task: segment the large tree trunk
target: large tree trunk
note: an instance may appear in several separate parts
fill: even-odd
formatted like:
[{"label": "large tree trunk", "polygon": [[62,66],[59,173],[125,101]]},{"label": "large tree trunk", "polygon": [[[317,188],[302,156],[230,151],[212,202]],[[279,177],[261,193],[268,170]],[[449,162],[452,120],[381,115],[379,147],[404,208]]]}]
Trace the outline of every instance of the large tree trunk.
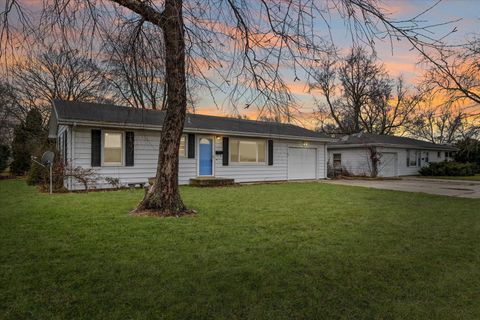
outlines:
[{"label": "large tree trunk", "polygon": [[187,210],[179,194],[178,181],[178,174],[179,158],[178,151],[186,114],[186,97],[185,52],[184,30],[182,10],[182,0],[166,0],[163,14],[164,22],[163,28],[166,54],[167,109],[160,140],[159,154],[156,178],[154,183],[133,213],[143,213],[151,215],[172,215],[176,216],[192,212]]}]

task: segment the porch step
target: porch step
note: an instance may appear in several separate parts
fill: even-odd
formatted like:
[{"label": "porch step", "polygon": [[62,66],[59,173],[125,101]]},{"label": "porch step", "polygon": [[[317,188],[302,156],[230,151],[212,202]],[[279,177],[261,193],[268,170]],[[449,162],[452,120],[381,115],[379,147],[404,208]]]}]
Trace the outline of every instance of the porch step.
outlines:
[{"label": "porch step", "polygon": [[213,177],[197,177],[195,178],[191,178],[190,181],[190,185],[194,186],[205,187],[225,186],[234,184],[234,179],[229,178]]}]

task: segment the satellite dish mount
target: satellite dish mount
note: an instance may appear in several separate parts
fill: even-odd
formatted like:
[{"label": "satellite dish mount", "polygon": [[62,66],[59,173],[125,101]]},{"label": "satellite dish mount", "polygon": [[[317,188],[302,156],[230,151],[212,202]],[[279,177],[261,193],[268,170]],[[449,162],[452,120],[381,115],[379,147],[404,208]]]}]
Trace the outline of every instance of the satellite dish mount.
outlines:
[{"label": "satellite dish mount", "polygon": [[32,162],[33,161],[38,164],[45,168],[47,168],[48,166],[49,172],[49,193],[52,194],[52,171],[54,159],[54,153],[51,151],[48,151],[44,152],[41,158],[41,159],[40,163],[35,156],[31,156]]}]

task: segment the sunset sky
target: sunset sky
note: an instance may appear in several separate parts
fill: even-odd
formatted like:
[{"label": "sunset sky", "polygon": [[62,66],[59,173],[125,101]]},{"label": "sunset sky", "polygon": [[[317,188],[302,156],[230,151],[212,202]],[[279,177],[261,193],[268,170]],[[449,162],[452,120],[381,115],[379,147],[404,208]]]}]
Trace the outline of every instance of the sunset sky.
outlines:
[{"label": "sunset sky", "polygon": [[[451,24],[433,29],[436,33],[431,37],[438,38],[447,33],[455,27],[458,31],[450,35],[447,39],[450,44],[461,44],[474,33],[480,34],[480,0],[443,0],[423,16],[426,25],[433,25],[450,21],[461,20]],[[379,58],[385,65],[392,77],[403,75],[408,84],[413,85],[422,73],[422,66],[417,64],[419,57],[415,51],[411,51],[409,46],[405,41],[393,43],[393,49],[389,42],[377,41],[375,48]],[[310,127],[315,126],[311,119],[311,115],[315,108],[313,94],[316,99],[321,99],[321,95],[307,93],[307,79],[300,79],[300,81],[294,81],[294,74],[287,71],[284,79],[288,84],[303,114],[300,118],[307,119],[304,124]],[[384,9],[392,14],[393,18],[399,20],[413,17],[435,4],[438,1],[426,0],[404,0],[400,1],[388,0],[382,0]],[[206,90],[198,91],[197,113],[225,115],[234,113],[228,102],[221,94],[215,96],[218,103],[224,107],[215,106],[211,97]],[[332,13],[330,18],[331,32],[335,44],[338,48],[346,50],[352,45],[350,35],[344,20]],[[245,109],[241,108],[237,110],[241,115],[245,115],[254,120],[258,113],[257,109]],[[27,0],[32,11],[39,11],[41,0]]]},{"label": "sunset sky", "polygon": [[[480,33],[480,0],[444,0],[423,16],[427,24],[431,25],[460,19],[460,21],[434,29],[439,36],[447,33],[456,26],[458,30],[447,38],[449,43],[454,44],[464,43],[465,39],[475,33]],[[394,77],[402,75],[409,84],[414,85],[422,73],[422,66],[417,64],[419,57],[417,53],[411,50],[409,45],[404,41],[393,43],[393,49],[389,42],[377,42],[376,49],[378,57],[385,65],[390,74]],[[438,1],[422,0],[404,0],[400,1],[388,0],[383,2],[386,9],[397,19],[411,18],[435,4]],[[285,79],[290,83],[290,87],[300,105],[305,118],[304,124],[308,126],[315,125],[308,119],[315,107],[312,95],[306,92],[307,87],[305,81],[293,82],[293,75],[291,80]],[[340,48],[345,49],[351,47],[350,34],[342,19],[332,16],[331,25],[335,44]],[[206,94],[199,104],[198,113],[225,114],[232,112],[228,108],[220,109],[214,106]],[[254,119],[257,113],[255,109],[244,109],[238,111]]]}]

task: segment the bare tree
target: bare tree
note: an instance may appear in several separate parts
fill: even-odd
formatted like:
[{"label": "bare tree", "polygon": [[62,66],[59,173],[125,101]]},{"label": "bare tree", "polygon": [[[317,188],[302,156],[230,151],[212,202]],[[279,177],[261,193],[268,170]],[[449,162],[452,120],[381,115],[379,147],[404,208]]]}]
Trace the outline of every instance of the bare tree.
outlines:
[{"label": "bare tree", "polygon": [[107,85],[104,79],[102,70],[95,61],[87,57],[81,55],[77,50],[64,47],[56,48],[51,44],[42,51],[14,64],[11,70],[11,82],[17,97],[17,103],[22,109],[27,111],[33,107],[44,113],[49,111],[52,99],[91,101],[101,101],[106,99],[107,94]]},{"label": "bare tree", "polygon": [[448,97],[453,100],[460,100],[468,102],[472,102],[476,105],[480,104],[480,37],[476,35],[463,46],[449,47],[440,47],[423,57],[423,61],[427,63],[430,67],[425,74],[424,79],[424,84],[428,85],[430,89]]},{"label": "bare tree", "polygon": [[436,94],[431,92],[429,94],[425,94],[422,100],[420,107],[415,111],[414,119],[406,128],[408,133],[414,137],[434,143],[442,144],[449,143],[453,143],[465,134],[473,134],[472,127],[470,121],[477,121],[463,110],[462,106],[449,99],[445,101],[439,100],[440,97]]},{"label": "bare tree", "polygon": [[[312,64],[331,47],[330,38],[320,36],[329,25],[325,17],[332,10],[336,10],[351,29],[352,37],[372,45],[376,39],[387,39],[391,41],[405,39],[417,49],[437,45],[436,40],[431,38],[430,28],[419,20],[425,12],[407,20],[395,20],[385,11],[377,0],[333,0],[322,3],[315,1],[286,1],[281,0],[267,1],[228,0],[222,1],[191,1],[173,0],[157,1],[117,0],[108,1],[96,0],[62,0],[52,1],[44,0],[44,21],[72,28],[82,13],[89,16],[81,20],[82,24],[89,19],[97,26],[103,23],[116,23],[119,19],[136,21],[140,24],[149,23],[161,29],[164,38],[165,74],[167,86],[166,116],[161,135],[156,181],[137,208],[137,212],[148,211],[153,214],[178,215],[189,212],[181,200],[178,190],[178,151],[187,107],[187,65],[192,75],[210,91],[217,90],[227,93],[233,105],[257,106],[262,114],[271,112],[287,114],[293,101],[283,71],[286,67],[294,71],[294,80],[311,75]],[[7,0],[9,9],[21,0]],[[1,14],[3,22],[8,14],[7,10]],[[8,25],[4,22],[1,27],[2,34]],[[113,19],[106,19],[110,13]]]},{"label": "bare tree", "polygon": [[377,84],[373,91],[371,102],[367,104],[360,114],[360,118],[362,126],[366,132],[380,134],[385,134],[389,135],[399,132],[413,120],[415,112],[422,98],[422,92],[413,92],[405,86],[403,78],[399,77],[395,81],[388,78],[381,79]]},{"label": "bare tree", "polygon": [[[323,59],[315,75],[316,82],[311,85],[312,90],[318,89],[326,100],[318,103],[318,113],[324,129],[333,130],[340,133],[349,134],[363,131],[380,134],[392,134],[407,123],[420,98],[419,94],[410,94],[401,77],[393,81],[389,76],[384,67],[373,54],[368,54],[364,48],[354,47],[347,56],[339,59],[332,59],[332,55]],[[329,120],[333,120],[328,127],[324,124]]]},{"label": "bare tree", "polygon": [[164,48],[161,30],[154,28],[147,28],[137,24],[125,23],[107,35],[105,47],[108,55],[107,66],[108,78],[112,86],[114,92],[118,93],[121,102],[136,108],[161,109],[166,109],[166,98],[165,65]]},{"label": "bare tree", "polygon": [[17,113],[16,100],[15,93],[12,87],[6,82],[0,82],[0,144],[6,145],[10,145],[13,138],[13,134],[15,126],[17,126],[23,118],[19,119]]}]

